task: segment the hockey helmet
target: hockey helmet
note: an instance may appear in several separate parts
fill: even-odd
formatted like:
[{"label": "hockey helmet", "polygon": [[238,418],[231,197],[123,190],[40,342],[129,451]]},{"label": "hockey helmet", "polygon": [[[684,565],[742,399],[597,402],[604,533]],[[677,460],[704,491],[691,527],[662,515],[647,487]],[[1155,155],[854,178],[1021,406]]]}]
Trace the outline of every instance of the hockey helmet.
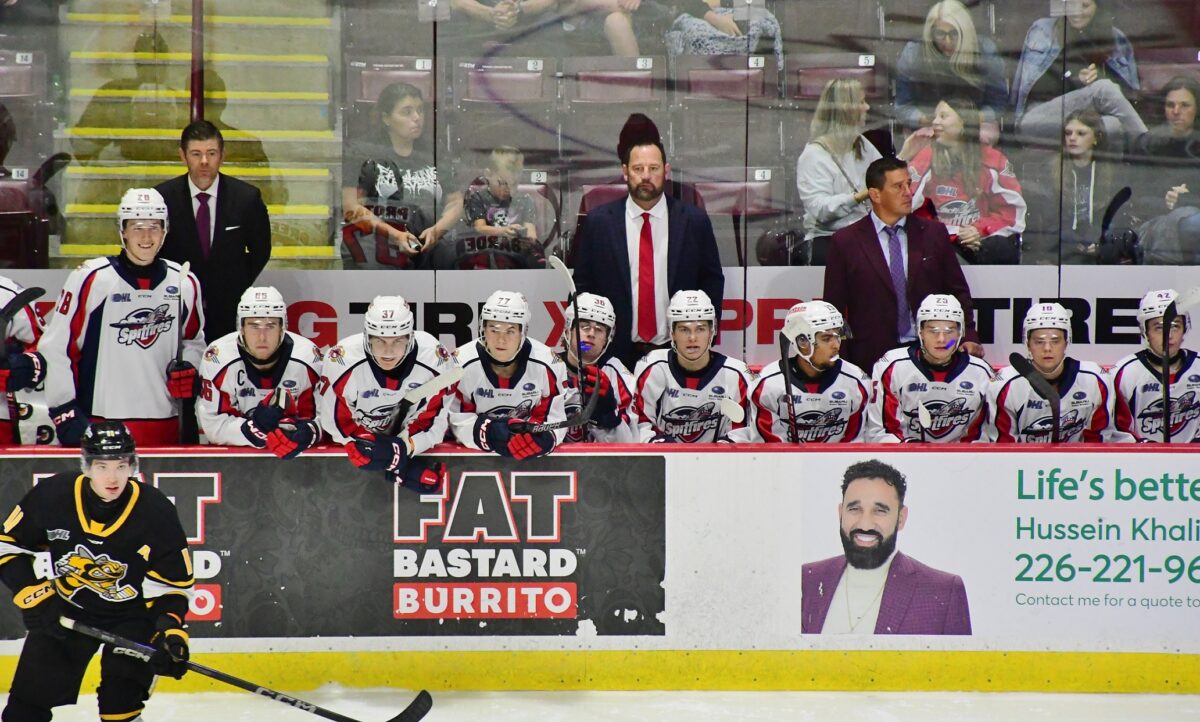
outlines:
[{"label": "hockey helmet", "polygon": [[244,321],[250,318],[278,318],[286,323],[287,313],[286,305],[281,294],[276,288],[269,286],[250,287],[242,294],[237,307],[237,320],[239,328]]},{"label": "hockey helmet", "polygon": [[[402,296],[375,296],[364,315],[363,347],[366,355],[378,364],[371,348],[371,337],[390,338],[412,336],[414,327],[414,318],[410,308]],[[406,358],[413,345],[410,339],[404,353],[396,363],[397,366]]]},{"label": "hockey helmet", "polygon": [[1071,323],[1072,313],[1059,303],[1051,302],[1038,304],[1030,308],[1026,314],[1023,323],[1023,332],[1027,342],[1033,330],[1042,329],[1057,329],[1063,331],[1067,342],[1071,343]]},{"label": "hockey helmet", "polygon": [[86,474],[94,460],[128,460],[131,468],[131,476],[137,474],[137,458],[134,439],[124,424],[119,421],[106,420],[91,423],[84,432],[81,443],[82,461],[82,469]]},{"label": "hockey helmet", "polygon": [[[815,301],[797,303],[791,307],[786,315],[782,332],[787,339],[793,344],[797,352],[806,360],[810,360],[815,346],[818,334],[822,332],[837,332],[840,337],[845,337],[843,316],[836,307],[826,301],[814,300]],[[802,343],[807,343],[810,352],[806,355],[799,350]]]},{"label": "hockey helmet", "polygon": [[[1141,300],[1138,307],[1137,316],[1140,330],[1144,343],[1148,343],[1147,331],[1149,322],[1155,319],[1163,317],[1169,305],[1177,299],[1179,295],[1173,288],[1148,292]],[[1183,320],[1185,334],[1190,328],[1190,313],[1179,314]]]},{"label": "hockey helmet", "polygon": [[682,290],[677,292],[671,297],[668,309],[668,319],[672,326],[677,322],[694,321],[707,321],[715,325],[716,317],[716,311],[710,298],[703,290]]},{"label": "hockey helmet", "polygon": [[[926,321],[952,321],[957,324],[959,335],[954,344],[952,351],[956,351],[961,343],[965,325],[965,317],[961,304],[955,296],[947,294],[929,294],[922,302],[915,313],[918,331]],[[924,341],[920,340],[923,349]]]},{"label": "hockey helmet", "polygon": [[602,324],[608,328],[608,335],[604,347],[600,352],[600,356],[606,351],[611,341],[616,322],[616,316],[612,305],[608,298],[595,294],[585,292],[578,295],[573,303],[568,303],[565,312],[565,321],[562,341],[565,347],[570,347],[570,330],[575,327],[575,305],[578,305],[580,319],[591,321]]},{"label": "hockey helmet", "polygon": [[[510,291],[495,291],[486,300],[480,312],[479,335],[480,343],[494,363],[505,365],[514,362],[525,340],[531,315],[527,300],[522,293]],[[497,358],[487,344],[485,331],[488,321],[516,324],[520,329],[521,342],[510,358],[506,359]]]},{"label": "hockey helmet", "polygon": [[124,193],[118,207],[119,231],[124,231],[126,221],[141,219],[158,220],[162,222],[164,233],[168,230],[169,222],[167,206],[162,196],[155,188],[131,188]]}]

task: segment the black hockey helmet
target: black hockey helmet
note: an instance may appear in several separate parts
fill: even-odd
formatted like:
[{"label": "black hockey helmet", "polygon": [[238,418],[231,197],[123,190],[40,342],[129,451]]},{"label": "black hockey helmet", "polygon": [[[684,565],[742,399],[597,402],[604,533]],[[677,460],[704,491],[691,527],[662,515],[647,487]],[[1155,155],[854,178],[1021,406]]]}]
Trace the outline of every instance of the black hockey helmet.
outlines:
[{"label": "black hockey helmet", "polygon": [[128,459],[131,466],[133,475],[137,473],[137,459],[134,439],[124,424],[119,421],[99,421],[90,424],[83,434],[81,446],[83,467],[85,472],[94,460],[107,460]]}]

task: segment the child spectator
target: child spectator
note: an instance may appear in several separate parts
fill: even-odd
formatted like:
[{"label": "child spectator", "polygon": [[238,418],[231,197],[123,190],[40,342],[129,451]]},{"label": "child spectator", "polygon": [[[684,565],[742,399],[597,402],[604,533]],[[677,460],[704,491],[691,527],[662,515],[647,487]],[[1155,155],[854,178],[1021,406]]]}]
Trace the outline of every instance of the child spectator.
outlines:
[{"label": "child spectator", "polygon": [[545,266],[545,258],[534,220],[538,211],[530,194],[519,190],[519,181],[523,169],[524,155],[518,148],[502,145],[491,152],[489,165],[466,193],[465,216],[475,233],[456,242],[456,269],[491,268],[541,268]]}]

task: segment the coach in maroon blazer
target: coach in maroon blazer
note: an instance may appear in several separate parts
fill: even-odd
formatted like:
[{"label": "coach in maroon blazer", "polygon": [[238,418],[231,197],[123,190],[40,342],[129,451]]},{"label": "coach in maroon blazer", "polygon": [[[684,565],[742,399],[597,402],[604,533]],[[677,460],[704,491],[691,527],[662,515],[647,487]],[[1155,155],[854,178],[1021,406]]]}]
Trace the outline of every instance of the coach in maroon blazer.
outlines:
[{"label": "coach in maroon blazer", "polygon": [[[833,236],[825,269],[823,299],[840,309],[853,335],[843,344],[840,355],[869,373],[874,363],[888,351],[916,339],[915,310],[927,295],[938,293],[955,295],[963,306],[967,324],[963,348],[973,355],[983,357],[975,328],[970,291],[944,224],[912,213],[912,194],[907,164],[895,158],[875,160],[868,168],[865,180],[873,210],[865,218],[836,232]],[[899,305],[889,259],[884,250],[890,240],[885,230],[889,226],[896,229],[903,262],[895,269],[905,268],[908,333],[902,336],[899,330]]]},{"label": "coach in maroon blazer", "polygon": [[840,532],[844,555],[802,565],[801,631],[806,634],[833,633],[929,635],[970,635],[971,629],[969,607],[964,584],[958,576],[932,568],[896,550],[897,537],[907,518],[905,503],[906,479],[897,469],[876,459],[854,463],[846,471],[842,480],[843,498],[839,506]]}]

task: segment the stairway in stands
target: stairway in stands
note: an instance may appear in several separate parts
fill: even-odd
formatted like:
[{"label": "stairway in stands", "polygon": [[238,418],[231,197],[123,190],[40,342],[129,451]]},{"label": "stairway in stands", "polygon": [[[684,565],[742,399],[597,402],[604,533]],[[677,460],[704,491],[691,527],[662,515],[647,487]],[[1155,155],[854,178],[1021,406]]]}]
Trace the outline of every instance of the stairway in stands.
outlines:
[{"label": "stairway in stands", "polygon": [[[332,93],[338,54],[338,18],[327,0],[205,0],[205,117],[222,129],[226,147],[224,172],[260,186],[272,220],[274,268],[338,268],[334,249],[332,215],[340,194],[335,182],[340,154],[340,133]],[[178,135],[188,120],[191,52],[191,0],[72,0],[63,11],[59,40],[66,56],[66,104],[55,144],[74,158],[66,169],[60,201],[66,220],[60,244],[51,249],[51,266],[73,266],[82,259],[116,251],[115,211],[122,192],[129,187],[151,186],[185,171],[178,155]]]}]

